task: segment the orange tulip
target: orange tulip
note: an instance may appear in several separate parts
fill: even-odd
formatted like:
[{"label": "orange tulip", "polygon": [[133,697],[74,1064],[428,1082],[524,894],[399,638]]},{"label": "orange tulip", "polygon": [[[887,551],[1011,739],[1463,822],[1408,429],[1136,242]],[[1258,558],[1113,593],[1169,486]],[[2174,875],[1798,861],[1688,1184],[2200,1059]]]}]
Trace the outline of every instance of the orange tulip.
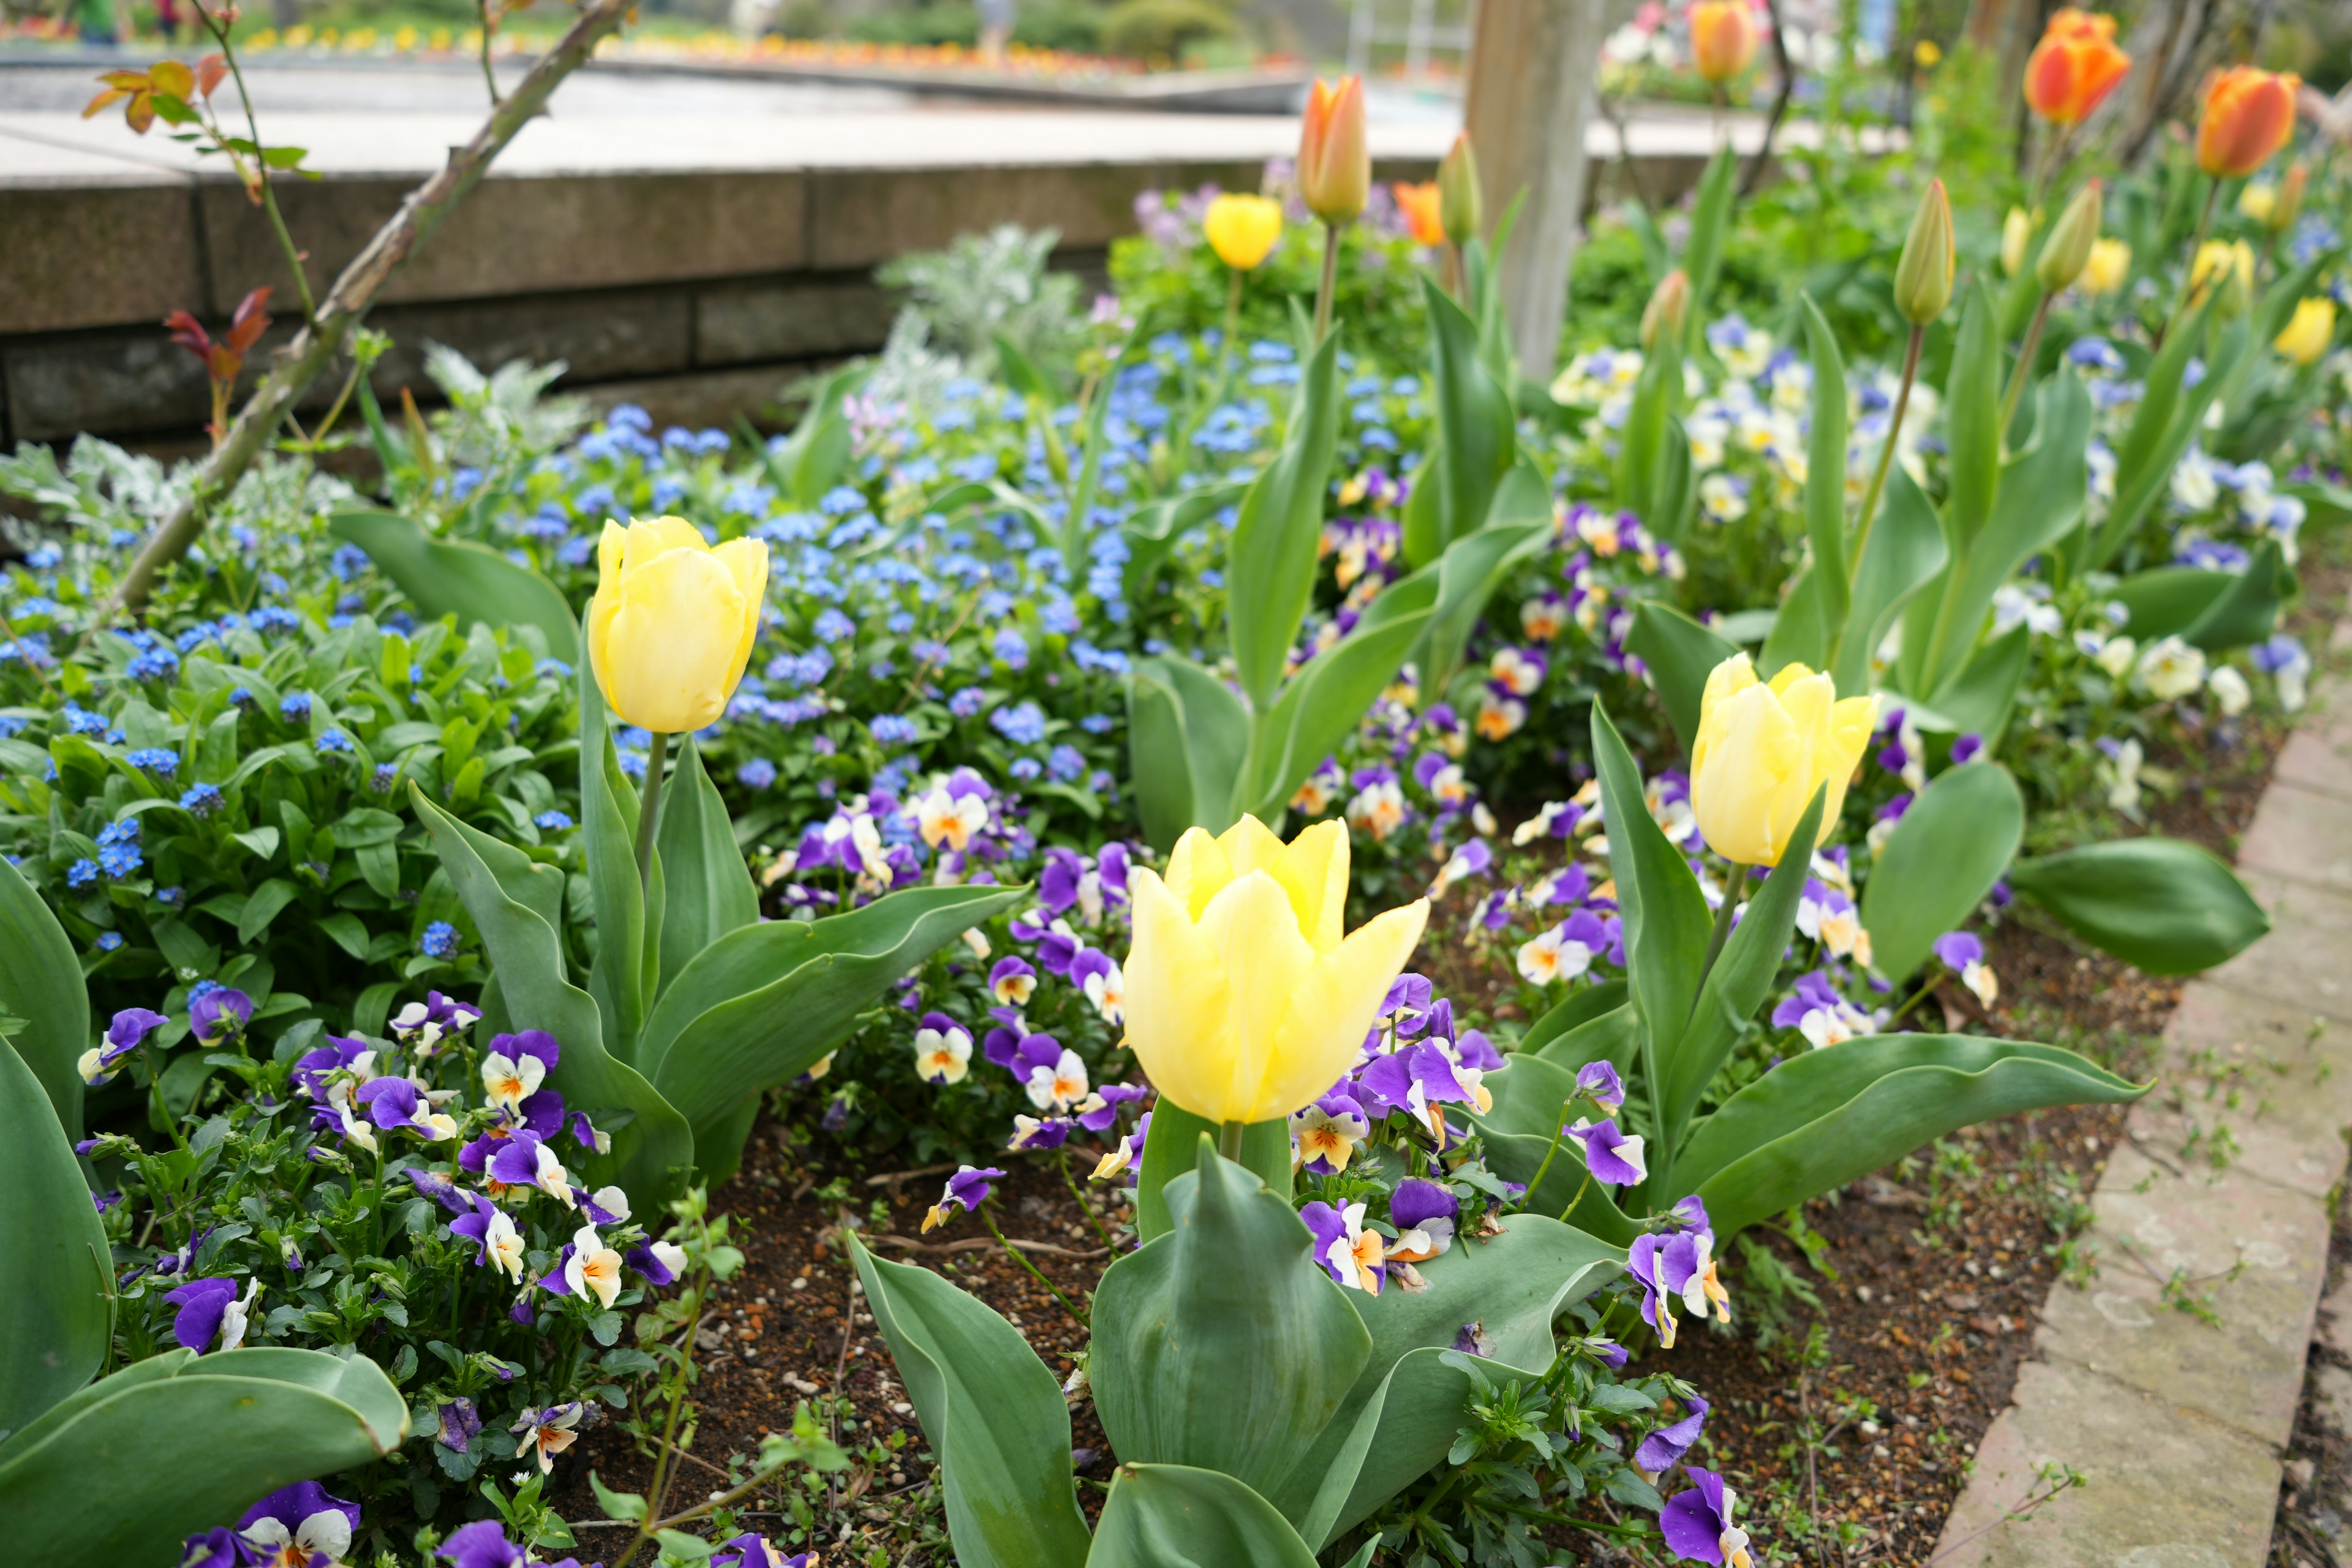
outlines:
[{"label": "orange tulip", "polygon": [[2113,42],[2116,21],[2109,15],[2085,13],[2069,6],[2055,13],[2026,65],[2023,91],[2030,109],[2047,121],[2067,126],[2080,124],[2123,79],[2131,68],[2131,58]]},{"label": "orange tulip", "polygon": [[1690,8],[1689,16],[1695,67],[1702,78],[1717,84],[1731,79],[1747,68],[1757,50],[1759,36],[1747,0],[1700,0]]},{"label": "orange tulip", "polygon": [[1350,222],[1362,211],[1370,194],[1370,163],[1366,131],[1364,96],[1360,77],[1346,76],[1335,85],[1316,79],[1304,115],[1296,176],[1302,199],[1317,218],[1335,226]]},{"label": "orange tulip", "polygon": [[1421,184],[1398,183],[1392,185],[1393,195],[1413,239],[1425,247],[1443,244],[1447,237],[1442,216],[1442,197],[1439,185],[1433,181]]},{"label": "orange tulip", "polygon": [[2206,85],[2198,137],[2198,159],[2200,169],[2217,178],[2242,177],[2258,169],[2291,140],[2301,79],[2294,73],[2273,73],[2242,65],[2219,72]]}]

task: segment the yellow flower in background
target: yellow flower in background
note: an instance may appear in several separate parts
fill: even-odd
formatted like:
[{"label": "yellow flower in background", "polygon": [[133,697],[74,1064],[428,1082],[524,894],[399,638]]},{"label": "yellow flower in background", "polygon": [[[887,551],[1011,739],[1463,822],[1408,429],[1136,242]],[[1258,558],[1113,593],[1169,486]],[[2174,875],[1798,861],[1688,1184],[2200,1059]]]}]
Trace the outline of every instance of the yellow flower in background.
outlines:
[{"label": "yellow flower in background", "polygon": [[2273,345],[2283,356],[2300,365],[2313,364],[2326,352],[2334,338],[2336,310],[2331,299],[2314,297],[2302,300],[2287,325],[2273,341]]},{"label": "yellow flower in background", "polygon": [[1915,63],[1922,69],[1932,69],[1944,58],[1942,48],[1932,39],[1923,38],[1915,46],[1914,56]]},{"label": "yellow flower in background", "polygon": [[1261,195],[1227,193],[1213,199],[1203,218],[1203,234],[1221,261],[1238,271],[1252,270],[1263,262],[1280,240],[1284,221],[1281,203]]},{"label": "yellow flower in background", "polygon": [[2240,213],[2258,223],[2267,224],[2274,208],[2277,194],[2276,188],[2268,182],[2255,181],[2247,184],[2242,190],[2236,205]]},{"label": "yellow flower in background", "polygon": [[1797,663],[1783,668],[1769,684],[1759,681],[1748,654],[1740,653],[1717,666],[1708,678],[1691,766],[1692,807],[1704,838],[1716,852],[1740,865],[1773,865],[1793,847],[1789,841],[1817,789],[1828,788],[1820,835],[1826,837],[1837,821],[1848,783],[1872,731],[1875,700],[1871,695],[1838,700],[1832,678]]},{"label": "yellow flower in background", "polygon": [[624,721],[659,733],[701,730],[719,718],[744,671],[756,633],[768,571],[768,548],[761,540],[738,539],[713,549],[692,523],[674,516],[621,524],[607,521],[598,547],[599,583],[589,610],[587,633],[592,666],[606,704]]},{"label": "yellow flower in background", "polygon": [[1727,81],[1746,69],[1757,52],[1759,33],[1747,0],[1702,0],[1691,6],[1688,16],[1694,67],[1702,78],[1716,84]]},{"label": "yellow flower in background", "polygon": [[2022,268],[2033,229],[2032,218],[2023,208],[2012,206],[2003,221],[2000,257],[2003,271],[2010,276],[2015,276]]},{"label": "yellow flower in background", "polygon": [[2251,290],[2255,260],[2246,241],[2209,240],[2200,247],[2194,257],[2190,272],[2190,305],[2201,305],[2210,284],[2219,281],[2226,289],[2232,281]]},{"label": "yellow flower in background", "polygon": [[2087,294],[2103,295],[2112,292],[2121,286],[2129,272],[2132,252],[2129,244],[2120,239],[2102,237],[2093,243],[2084,271],[2078,280],[2079,287]]},{"label": "yellow flower in background", "polygon": [[1388,990],[1420,939],[1429,909],[1426,899],[1383,913],[1343,939],[1342,922],[1350,873],[1348,830],[1338,820],[1315,824],[1286,846],[1259,820],[1246,816],[1220,837],[1195,827],[1182,835],[1169,859],[1165,879],[1143,868],[1130,873],[1134,940],[1126,962],[1128,1043],[1160,1093],[1183,1110],[1213,1121],[1253,1123],[1286,1117],[1330,1089],[1352,1063]]}]

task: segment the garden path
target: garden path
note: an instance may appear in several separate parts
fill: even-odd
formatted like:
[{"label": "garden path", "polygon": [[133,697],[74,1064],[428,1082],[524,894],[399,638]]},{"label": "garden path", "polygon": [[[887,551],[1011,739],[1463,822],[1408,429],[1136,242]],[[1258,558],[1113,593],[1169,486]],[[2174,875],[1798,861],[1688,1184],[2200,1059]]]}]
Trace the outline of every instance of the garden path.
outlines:
[{"label": "garden path", "polygon": [[[1951,1568],[2252,1568],[2264,1562],[2327,1263],[2331,1196],[2347,1166],[2346,1126],[2352,1123],[2352,684],[2315,682],[2310,712],[2286,746],[2237,858],[2241,875],[2272,914],[2273,931],[2231,963],[2188,984],[2163,1038],[2158,1090],[2136,1107],[2092,1203],[2098,1271],[2086,1288],[2053,1286],[2011,1406],[1984,1436],[1969,1485],[1949,1515],[1935,1563]],[[2064,1473],[2071,1466],[2086,1482],[2032,1507]],[[2349,622],[2336,630],[2336,650],[2352,644]]]}]

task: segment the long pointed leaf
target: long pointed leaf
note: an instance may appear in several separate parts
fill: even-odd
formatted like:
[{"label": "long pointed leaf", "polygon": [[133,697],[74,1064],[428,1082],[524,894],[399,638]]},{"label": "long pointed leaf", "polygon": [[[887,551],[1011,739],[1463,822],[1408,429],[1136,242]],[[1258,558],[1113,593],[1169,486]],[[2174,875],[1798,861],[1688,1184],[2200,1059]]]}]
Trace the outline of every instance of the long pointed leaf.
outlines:
[{"label": "long pointed leaf", "polygon": [[93,1043],[87,985],[78,956],[56,917],[13,864],[0,859],[0,1011],[25,1021],[11,1038],[17,1053],[42,1088],[68,1139],[80,1137],[84,1085],[78,1069],[79,1056]]},{"label": "long pointed leaf", "polygon": [[1138,660],[1128,686],[1132,784],[1147,842],[1165,852],[1190,826],[1223,833],[1238,816],[1237,796],[1250,738],[1251,715],[1247,705],[1213,673],[1173,654]]},{"label": "long pointed leaf", "polygon": [[1122,575],[1122,593],[1131,605],[1142,603],[1162,564],[1187,532],[1230,507],[1238,506],[1249,489],[1247,481],[1227,481],[1138,507],[1121,527],[1130,552]]},{"label": "long pointed leaf", "polygon": [[638,879],[635,851],[640,801],[620,769],[607,710],[593,670],[583,663],[577,682],[581,730],[580,771],[583,845],[598,934],[597,957],[587,986],[602,1015],[604,1046],[624,1062],[636,1063],[639,1037],[659,975],[660,894],[665,887],[657,832],[651,899]]},{"label": "long pointed leaf", "polygon": [[1272,701],[1309,601],[1339,419],[1335,363],[1339,334],[1334,331],[1306,363],[1280,453],[1246,492],[1229,546],[1226,568],[1230,639],[1243,692],[1261,710]]},{"label": "long pointed leaf", "polygon": [[1933,504],[1901,464],[1892,466],[1880,514],[1863,550],[1845,630],[1836,646],[1832,671],[1837,691],[1851,695],[1869,689],[1873,658],[1897,617],[1946,567],[1950,553]]},{"label": "long pointed leaf", "polygon": [[1171,1464],[1122,1464],[1114,1476],[1086,1568],[1205,1568],[1227,1564],[1255,1568],[1315,1568],[1314,1552],[1267,1500],[1239,1479],[1217,1470]]},{"label": "long pointed leaf", "polygon": [[0,1277],[12,1282],[0,1295],[0,1441],[89,1381],[106,1357],[111,1328],[111,1256],[108,1240],[65,1130],[31,1071],[5,1036],[0,1037]]},{"label": "long pointed leaf", "polygon": [[708,775],[693,739],[688,737],[665,796],[656,837],[664,870],[663,921],[660,932],[661,983],[665,988],[697,953],[719,938],[759,921],[758,893],[735,838],[730,816]]},{"label": "long pointed leaf", "polygon": [[[1805,503],[1807,535],[1812,546],[1816,600],[1829,647],[1836,647],[1852,605],[1846,542],[1847,392],[1845,364],[1834,332],[1809,294],[1799,296],[1806,332],[1812,378]],[[1828,661],[1816,659],[1817,668]]]},{"label": "long pointed leaf", "polygon": [[1263,820],[1277,820],[1301,783],[1355,730],[1377,696],[1395,677],[1436,613],[1433,609],[1409,612],[1377,623],[1362,622],[1337,645],[1311,658],[1286,686],[1261,726],[1255,765],[1240,805]]},{"label": "long pointed leaf", "polygon": [[2194,973],[2228,960],[2270,931],[2269,918],[2226,865],[2198,845],[2152,835],[2098,843],[2016,863],[2008,874],[2011,888],[2048,908],[2077,936],[2154,975]]},{"label": "long pointed leaf", "polygon": [[461,629],[475,624],[534,626],[545,637],[548,654],[568,663],[578,663],[580,647],[573,613],[561,590],[539,573],[471,540],[434,538],[413,518],[391,512],[354,510],[331,514],[327,524],[331,534],[360,547],[428,620],[454,614]]},{"label": "long pointed leaf", "polygon": [[1947,536],[1957,557],[1965,559],[1990,518],[2000,481],[2000,420],[2001,349],[1994,305],[1981,279],[1969,287],[1953,353],[1945,401],[1948,444],[1948,495],[1944,514]]},{"label": "long pointed leaf", "polygon": [[1517,459],[1516,416],[1509,393],[1481,361],[1477,325],[1425,275],[1421,282],[1431,329],[1433,418],[1431,446],[1417,474],[1402,518],[1402,547],[1407,562],[1418,569],[1437,561],[1451,546],[1486,524],[1497,488]]},{"label": "long pointed leaf", "polygon": [[[1175,1221],[1165,1194],[1168,1184],[1194,1169],[1203,1133],[1215,1140],[1220,1125],[1198,1117],[1163,1098],[1157,1102],[1140,1160],[1135,1194],[1138,1239],[1146,1245],[1172,1231]],[[1244,1131],[1241,1163],[1276,1193],[1289,1194],[1293,1173],[1291,1141],[1286,1120],[1248,1124]]]},{"label": "long pointed leaf", "polygon": [[1738,647],[1676,609],[1657,600],[1644,599],[1636,604],[1634,627],[1626,638],[1626,648],[1645,663],[1685,756],[1694,751],[1706,681],[1716,666],[1739,652]]},{"label": "long pointed leaf", "polygon": [[2025,811],[2021,794],[2008,770],[1994,763],[1974,762],[1939,774],[1908,808],[1876,857],[1861,901],[1862,923],[1870,935],[1874,967],[1896,983],[1906,979],[1925,963],[1937,938],[1959,927],[1989,892],[2014,857],[2022,831]]},{"label": "long pointed leaf", "polygon": [[1016,1330],[993,1311],[929,1269],[877,1259],[846,1229],[845,1245],[938,1464],[947,1522],[957,1562],[969,1568],[1084,1568],[1090,1541],[1076,1496],[1068,1411],[1055,1378]]}]

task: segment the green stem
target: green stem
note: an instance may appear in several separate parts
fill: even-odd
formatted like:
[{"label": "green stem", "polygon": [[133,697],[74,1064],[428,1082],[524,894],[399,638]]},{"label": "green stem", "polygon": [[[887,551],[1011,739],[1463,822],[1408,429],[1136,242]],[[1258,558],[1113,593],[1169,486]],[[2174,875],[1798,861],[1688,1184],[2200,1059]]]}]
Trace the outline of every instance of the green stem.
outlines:
[{"label": "green stem", "polygon": [[478,7],[481,19],[479,61],[492,107],[496,107],[500,100],[492,66],[492,45],[496,24],[490,14],[489,0],[479,0]]},{"label": "green stem", "polygon": [[1240,1121],[1229,1121],[1221,1124],[1219,1152],[1223,1158],[1237,1163],[1242,1161],[1245,1124]]},{"label": "green stem", "polygon": [[2036,310],[2024,339],[2003,398],[1998,428],[2005,449],[2008,433],[2024,386],[2031,377],[2039,345],[2054,297],[2046,291],[2041,294]]},{"label": "green stem", "polygon": [[1547,1150],[1546,1154],[1534,1177],[1528,1184],[1527,1191],[1530,1197],[1540,1190],[1543,1180],[1564,1139],[1568,1115],[1582,1094],[1580,1089],[1564,1100],[1556,1121],[1556,1128]]},{"label": "green stem", "polygon": [[[2151,352],[2160,351],[2167,337],[2189,305],[2194,288],[2197,255],[2209,231],[2220,188],[2220,178],[2209,176],[2208,190],[2191,241],[2181,289],[2171,310],[2153,338]],[[2218,277],[2212,286],[2220,288],[2222,282]]]},{"label": "green stem", "polygon": [[1087,1200],[1071,1173],[1066,1150],[1057,1152],[1057,1161],[1065,1184],[1085,1216],[1107,1249],[1116,1257],[1117,1248],[1112,1237]]},{"label": "green stem", "polygon": [[230,37],[229,24],[216,20],[209,9],[199,8],[208,31],[213,34],[237,88],[240,101],[247,121],[260,196],[276,237],[285,254],[303,306],[305,324],[315,327],[317,310],[301,256],[286,226],[274,195],[257,118]]},{"label": "green stem", "polygon": [[1017,1248],[1005,1238],[984,1205],[977,1211],[984,1226],[1003,1250],[1045,1288],[1082,1329],[1091,1330],[1087,1314],[1074,1304],[1063,1291]]},{"label": "green stem", "polygon": [[[1562,1212],[1560,1217],[1561,1224],[1568,1223],[1591,1184],[1592,1176],[1588,1164],[1583,1178],[1570,1200]],[[1534,1190],[1531,1185],[1530,1192]]]},{"label": "green stem", "polygon": [[1870,485],[1865,491],[1857,522],[1857,532],[1849,562],[1850,583],[1857,583],[1874,516],[1907,409],[1908,399],[1917,373],[1924,338],[1924,325],[1913,324],[1908,341],[1901,380],[1892,417]]},{"label": "green stem", "polygon": [[667,732],[653,731],[649,747],[646,780],[641,795],[641,808],[636,837],[635,855],[642,889],[649,896],[650,867],[656,828],[668,739]]},{"label": "green stem", "polygon": [[697,1336],[706,1306],[709,1275],[708,1262],[708,1235],[706,1223],[699,1255],[705,1260],[696,1275],[692,1293],[695,1310],[683,1337],[674,1380],[669,1390],[670,1401],[647,1498],[646,1518],[640,1521],[636,1534],[614,1567],[626,1568],[648,1540],[652,1538],[671,1476],[671,1462],[675,1455],[675,1437],[689,1379]]},{"label": "green stem", "polygon": [[1722,902],[1717,909],[1699,979],[1701,991],[1727,942],[1738,903],[1737,880],[1742,873],[1739,867],[1727,863]]},{"label": "green stem", "polygon": [[171,1118],[163,1097],[161,1085],[162,1065],[151,1046],[142,1047],[149,1069],[150,1084],[151,1120],[160,1126],[173,1140],[175,1147],[184,1152],[188,1145],[174,1119]]},{"label": "green stem", "polygon": [[1318,346],[1331,328],[1340,239],[1339,226],[1327,224],[1325,247],[1317,297],[1314,338]]}]

